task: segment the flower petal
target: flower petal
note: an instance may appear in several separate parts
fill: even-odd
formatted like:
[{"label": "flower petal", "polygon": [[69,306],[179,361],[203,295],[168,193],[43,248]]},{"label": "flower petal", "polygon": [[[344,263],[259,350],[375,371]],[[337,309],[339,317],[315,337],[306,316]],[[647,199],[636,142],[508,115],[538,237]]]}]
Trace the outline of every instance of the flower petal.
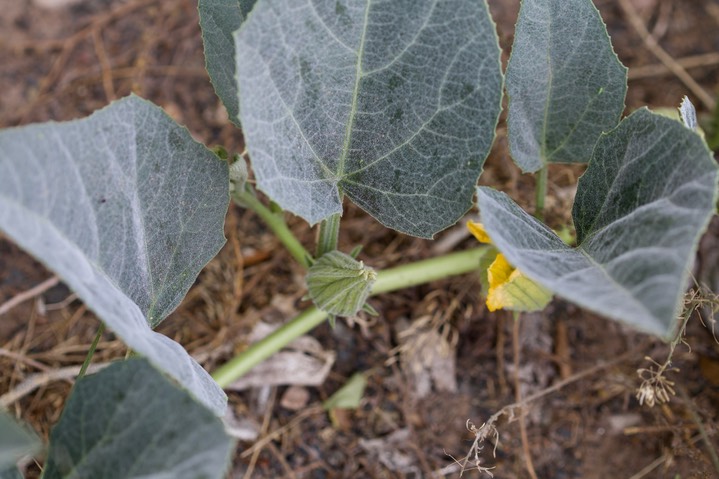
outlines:
[{"label": "flower petal", "polygon": [[469,230],[475,237],[479,242],[488,244],[492,243],[492,242],[485,230],[482,223],[472,222],[474,221],[468,221],[467,226]]},{"label": "flower petal", "polygon": [[499,253],[488,269],[488,278],[490,293],[492,289],[498,287],[509,280],[510,276],[514,272],[514,267],[508,262],[503,254]]}]

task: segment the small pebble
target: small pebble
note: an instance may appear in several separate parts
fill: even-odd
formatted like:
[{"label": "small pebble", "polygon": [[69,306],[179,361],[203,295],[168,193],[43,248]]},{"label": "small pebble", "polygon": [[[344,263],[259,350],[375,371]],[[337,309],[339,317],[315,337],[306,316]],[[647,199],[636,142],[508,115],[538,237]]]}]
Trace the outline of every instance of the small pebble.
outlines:
[{"label": "small pebble", "polygon": [[310,395],[307,388],[299,386],[290,386],[283,395],[280,402],[281,407],[293,411],[297,411],[306,407],[308,403]]}]

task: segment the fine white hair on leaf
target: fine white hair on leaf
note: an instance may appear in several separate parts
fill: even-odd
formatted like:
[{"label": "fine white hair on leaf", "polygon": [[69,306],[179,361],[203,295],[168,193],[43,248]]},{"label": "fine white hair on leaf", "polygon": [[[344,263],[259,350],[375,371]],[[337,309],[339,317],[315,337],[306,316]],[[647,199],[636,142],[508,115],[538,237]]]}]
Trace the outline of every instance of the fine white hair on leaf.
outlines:
[{"label": "fine white hair on leaf", "polygon": [[686,127],[692,130],[696,130],[698,128],[698,124],[696,115],[696,111],[694,106],[687,96],[684,96],[681,104],[679,110],[681,117],[682,121]]}]

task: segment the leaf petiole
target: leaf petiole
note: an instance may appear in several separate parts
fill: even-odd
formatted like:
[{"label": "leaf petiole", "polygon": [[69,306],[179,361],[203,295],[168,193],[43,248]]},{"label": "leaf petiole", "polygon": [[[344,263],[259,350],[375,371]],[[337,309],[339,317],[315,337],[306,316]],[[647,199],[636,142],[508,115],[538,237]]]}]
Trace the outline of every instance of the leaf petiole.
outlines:
[{"label": "leaf petiole", "polygon": [[337,212],[321,222],[319,228],[316,253],[316,257],[319,258],[324,255],[324,254],[337,249],[341,214]]},{"label": "leaf petiole", "polygon": [[276,213],[261,203],[257,197],[248,189],[233,192],[233,198],[235,202],[254,211],[266,224],[295,259],[306,268],[310,266],[311,256],[291,231],[284,220],[283,213]]},{"label": "leaf petiole", "polygon": [[105,324],[101,322],[97,332],[84,361],[81,367],[81,369],[78,375],[78,379],[83,378],[91,362],[92,358],[94,354],[105,329]]}]

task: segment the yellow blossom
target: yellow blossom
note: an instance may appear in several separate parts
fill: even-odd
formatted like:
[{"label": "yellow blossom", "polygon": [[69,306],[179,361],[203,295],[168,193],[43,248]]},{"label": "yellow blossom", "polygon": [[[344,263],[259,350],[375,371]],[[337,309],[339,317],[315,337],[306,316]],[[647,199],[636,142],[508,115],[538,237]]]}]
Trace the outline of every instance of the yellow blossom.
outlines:
[{"label": "yellow blossom", "polygon": [[[527,277],[520,271],[510,264],[503,254],[497,253],[486,272],[487,294],[486,304],[490,311],[505,309],[517,311],[535,311],[543,309],[551,299],[552,293],[548,290]],[[492,244],[491,239],[481,223],[469,221],[467,227],[477,240],[483,243]]]},{"label": "yellow blossom", "polygon": [[479,242],[488,244],[492,243],[492,242],[485,230],[482,223],[478,223],[470,221],[466,224],[469,230],[475,237]]}]

